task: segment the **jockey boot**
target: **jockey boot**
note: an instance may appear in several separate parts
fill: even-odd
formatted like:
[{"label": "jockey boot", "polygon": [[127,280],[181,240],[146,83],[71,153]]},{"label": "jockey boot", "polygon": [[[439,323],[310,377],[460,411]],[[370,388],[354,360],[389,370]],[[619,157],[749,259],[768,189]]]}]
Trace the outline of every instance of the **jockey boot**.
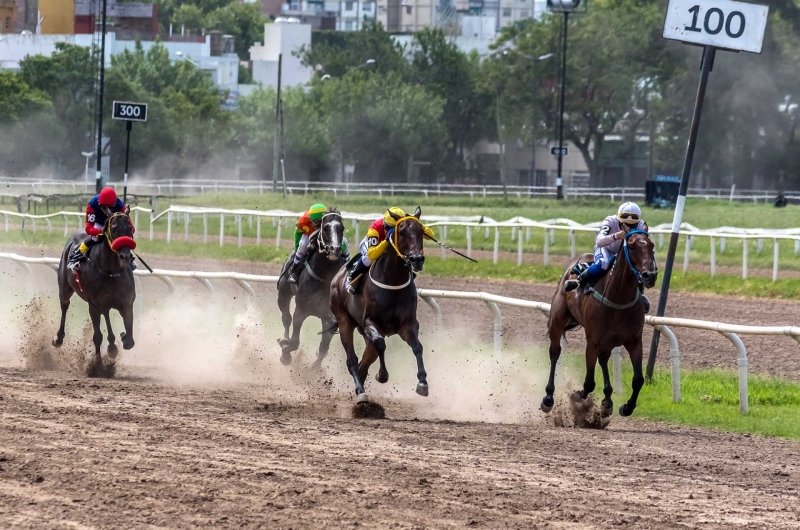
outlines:
[{"label": "jockey boot", "polygon": [[88,254],[89,249],[96,243],[92,238],[88,238],[77,248],[73,252],[70,256],[69,263],[68,261],[67,269],[72,270],[76,270],[79,268],[78,264],[85,260]]},{"label": "jockey boot", "polygon": [[297,257],[293,263],[290,274],[288,279],[289,283],[296,286],[298,281],[299,276],[305,263],[304,259],[297,260]]},{"label": "jockey boot", "polygon": [[583,287],[588,284],[590,274],[589,273],[589,269],[587,268],[575,279],[570,279],[565,282],[565,291],[568,292],[573,291],[579,287]]},{"label": "jockey boot", "polygon": [[361,259],[359,259],[348,273],[347,284],[347,289],[349,293],[355,295],[357,291],[357,284],[353,284],[353,281],[360,275],[365,274],[369,270],[368,266],[364,265]]}]

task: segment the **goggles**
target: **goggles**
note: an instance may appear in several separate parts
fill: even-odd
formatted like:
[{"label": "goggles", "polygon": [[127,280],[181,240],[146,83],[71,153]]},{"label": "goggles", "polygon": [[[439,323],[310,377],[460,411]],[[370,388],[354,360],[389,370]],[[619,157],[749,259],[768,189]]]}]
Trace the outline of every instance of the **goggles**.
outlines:
[{"label": "goggles", "polygon": [[618,215],[620,219],[625,220],[633,220],[637,221],[641,219],[639,214],[631,213],[622,213]]}]

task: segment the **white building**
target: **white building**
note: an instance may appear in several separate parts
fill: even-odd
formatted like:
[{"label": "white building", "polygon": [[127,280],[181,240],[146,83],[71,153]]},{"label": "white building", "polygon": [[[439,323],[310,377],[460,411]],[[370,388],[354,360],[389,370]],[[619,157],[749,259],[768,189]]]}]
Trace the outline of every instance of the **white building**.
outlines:
[{"label": "white building", "polygon": [[[239,57],[233,51],[233,42],[220,35],[213,35],[213,37],[222,39],[212,52],[212,35],[206,35],[204,42],[177,42],[169,41],[159,42],[169,51],[170,57],[173,61],[188,60],[208,74],[211,80],[222,90],[237,90]],[[0,41],[0,69],[18,70],[22,60],[29,56],[38,55],[51,56],[55,51],[57,43],[67,43],[87,47],[92,45],[93,34],[65,35],[10,34]],[[133,50],[137,42],[129,40],[117,40],[115,33],[107,33],[106,41],[105,65],[110,67],[111,57],[127,50]],[[155,41],[141,41],[142,46],[146,51],[155,45]]]},{"label": "white building", "polygon": [[265,24],[264,45],[256,44],[250,48],[250,56],[252,63],[252,73],[254,83],[259,83],[266,87],[277,87],[279,56],[282,55],[281,76],[281,86],[292,86],[303,85],[309,82],[313,75],[313,70],[302,65],[301,60],[296,54],[302,47],[311,48],[311,25],[286,21],[279,18],[273,24]]},{"label": "white building", "polygon": [[281,5],[281,16],[296,18],[302,23],[310,25],[313,30],[325,30],[354,31],[362,29],[364,23],[375,20],[375,0],[365,1],[330,0],[293,0]]}]

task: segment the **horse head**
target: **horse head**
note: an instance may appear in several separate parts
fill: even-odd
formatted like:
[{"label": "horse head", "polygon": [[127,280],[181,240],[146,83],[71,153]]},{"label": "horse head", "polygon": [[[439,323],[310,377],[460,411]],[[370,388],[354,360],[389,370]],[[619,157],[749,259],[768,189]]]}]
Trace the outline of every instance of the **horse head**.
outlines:
[{"label": "horse head", "polygon": [[136,248],[136,244],[133,238],[134,228],[129,216],[125,213],[119,212],[109,216],[104,227],[103,232],[108,243],[112,250],[116,253],[120,267],[130,267],[133,259],[132,250]]},{"label": "horse head", "polygon": [[341,258],[343,237],[345,227],[340,212],[333,206],[323,215],[318,237],[318,247],[321,253],[325,254],[330,261],[337,261]]},{"label": "horse head", "polygon": [[425,259],[424,255],[423,236],[424,232],[422,224],[419,220],[421,215],[421,208],[418,206],[413,216],[409,216],[398,219],[395,229],[393,244],[400,255],[411,267],[413,271],[418,272],[423,269]]},{"label": "horse head", "polygon": [[651,288],[655,285],[658,274],[657,264],[655,259],[654,244],[649,238],[647,225],[645,224],[642,230],[631,230],[626,233],[625,237],[625,241],[623,249],[627,263],[637,276],[645,288]]}]

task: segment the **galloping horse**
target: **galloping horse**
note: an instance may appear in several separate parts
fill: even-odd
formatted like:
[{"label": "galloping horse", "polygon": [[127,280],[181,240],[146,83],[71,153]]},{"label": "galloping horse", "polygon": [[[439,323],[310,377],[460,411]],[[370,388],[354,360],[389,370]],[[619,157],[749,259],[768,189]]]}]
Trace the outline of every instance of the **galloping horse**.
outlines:
[{"label": "galloping horse", "polygon": [[119,212],[112,215],[107,219],[100,236],[103,240],[90,248],[86,260],[81,266],[77,274],[66,268],[71,254],[87,236],[83,231],[73,234],[68,240],[63,251],[58,270],[59,297],[61,308],[61,319],[59,329],[52,342],[54,347],[59,347],[63,344],[66,314],[70,305],[70,299],[74,292],[88,303],[90,316],[94,331],[93,337],[96,361],[101,364],[100,348],[103,338],[100,326],[100,317],[104,316],[108,333],[108,344],[107,353],[112,359],[117,356],[118,352],[109,316],[111,309],[117,310],[123,319],[125,330],[120,336],[125,350],[129,350],[134,347],[133,330],[133,306],[136,295],[132,267],[132,251],[136,246],[133,236],[133,226],[127,214]]},{"label": "galloping horse", "polygon": [[[317,353],[315,364],[319,365],[327,354],[333,334],[330,330],[334,325],[334,319],[329,310],[329,295],[331,281],[341,266],[344,225],[339,211],[330,207],[323,216],[320,228],[313,236],[312,245],[317,248],[305,264],[305,274],[300,274],[295,294],[292,290],[287,274],[282,274],[278,284],[278,305],[281,311],[284,330],[284,338],[278,341],[282,349],[281,361],[285,366],[292,362],[292,353],[298,349],[300,341],[299,336],[304,321],[310,316],[316,316],[322,321],[323,327],[322,337]],[[290,311],[290,301],[295,296],[295,309],[293,317]],[[284,266],[284,272],[288,271],[292,259],[291,255]],[[291,339],[289,335],[289,327],[293,324]]]},{"label": "galloping horse", "polygon": [[[333,330],[338,327],[342,344],[346,352],[348,371],[354,379],[357,403],[367,402],[364,384],[370,367],[378,358],[381,364],[375,380],[385,384],[389,378],[384,359],[386,346],[385,337],[398,334],[412,349],[417,361],[418,373],[417,395],[428,396],[427,376],[423,362],[423,347],[419,340],[419,325],[416,315],[418,297],[413,273],[422,270],[424,263],[423,238],[423,228],[420,222],[421,210],[418,206],[414,215],[400,218],[393,216],[397,222],[389,248],[371,267],[361,280],[362,286],[355,296],[347,292],[347,271],[344,267],[333,279],[330,289],[330,308],[336,320]],[[353,338],[355,328],[365,338],[366,346],[360,362],[355,352]]]},{"label": "galloping horse", "polygon": [[608,364],[612,349],[623,345],[628,352],[633,366],[632,394],[628,402],[619,409],[621,416],[630,416],[634,411],[639,393],[644,381],[642,373],[642,334],[645,318],[644,304],[641,299],[642,287],[649,288],[654,287],[657,277],[657,269],[654,253],[654,246],[648,236],[646,224],[644,230],[630,230],[625,234],[624,241],[609,272],[588,293],[580,289],[565,293],[564,284],[579,261],[592,262],[592,254],[587,254],[570,262],[558,286],[552,301],[548,325],[550,344],[549,350],[551,366],[549,378],[541,408],[545,412],[550,412],[554,406],[555,376],[556,365],[561,352],[561,340],[565,332],[583,325],[586,338],[586,363],[587,371],[583,388],[579,393],[581,399],[585,399],[595,390],[595,364],[599,358],[604,380],[602,414],[607,417],[613,413],[612,388],[609,375]]}]

